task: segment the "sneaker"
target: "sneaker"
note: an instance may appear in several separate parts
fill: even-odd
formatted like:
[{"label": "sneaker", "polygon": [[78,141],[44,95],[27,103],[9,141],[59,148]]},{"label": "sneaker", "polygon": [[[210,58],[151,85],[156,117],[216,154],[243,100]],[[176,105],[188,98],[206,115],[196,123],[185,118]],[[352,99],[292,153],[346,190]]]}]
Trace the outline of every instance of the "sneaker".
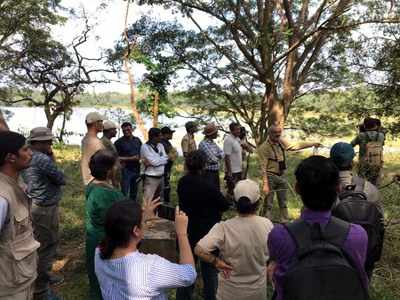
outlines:
[{"label": "sneaker", "polygon": [[49,276],[49,281],[50,285],[54,285],[54,286],[62,284],[64,281],[64,276],[60,275],[62,274],[50,273]]}]

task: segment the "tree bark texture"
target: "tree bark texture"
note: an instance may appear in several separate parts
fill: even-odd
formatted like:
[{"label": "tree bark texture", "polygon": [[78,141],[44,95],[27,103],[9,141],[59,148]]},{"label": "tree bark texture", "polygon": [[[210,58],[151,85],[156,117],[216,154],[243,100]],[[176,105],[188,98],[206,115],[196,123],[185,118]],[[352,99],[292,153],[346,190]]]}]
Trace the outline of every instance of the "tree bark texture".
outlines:
[{"label": "tree bark texture", "polygon": [[128,18],[130,5],[130,1],[127,1],[125,16],[125,24],[124,35],[125,41],[127,45],[127,48],[124,54],[124,64],[125,70],[128,76],[128,80],[130,87],[130,103],[133,114],[137,125],[144,139],[147,140],[147,131],[143,120],[137,107],[136,96],[136,88],[134,79],[129,60],[129,57],[133,46],[128,37]]}]

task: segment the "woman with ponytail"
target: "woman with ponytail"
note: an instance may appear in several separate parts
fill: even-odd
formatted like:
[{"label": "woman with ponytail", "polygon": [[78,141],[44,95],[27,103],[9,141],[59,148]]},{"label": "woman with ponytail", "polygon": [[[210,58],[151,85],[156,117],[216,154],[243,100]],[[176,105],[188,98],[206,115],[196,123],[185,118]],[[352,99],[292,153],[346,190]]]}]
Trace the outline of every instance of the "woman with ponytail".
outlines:
[{"label": "woman with ponytail", "polygon": [[139,253],[138,247],[144,235],[146,221],[155,217],[154,210],[159,204],[158,200],[145,202],[143,209],[136,202],[128,201],[115,202],[107,212],[105,220],[105,238],[96,251],[95,260],[95,268],[102,292],[103,298],[107,300],[131,300],[136,299],[167,300],[167,289],[189,286],[195,282],[196,276],[193,257],[187,235],[188,217],[177,208],[175,214],[176,235],[179,246],[180,259],[179,264],[172,263],[157,255]]},{"label": "woman with ponytail", "polygon": [[114,169],[117,161],[117,156],[108,150],[99,150],[90,158],[89,166],[91,174],[94,178],[87,186],[85,191],[86,201],[86,262],[90,288],[90,300],[94,300],[103,299],[101,293],[97,278],[94,271],[94,258],[95,250],[98,245],[103,239],[105,235],[104,230],[104,224],[105,214],[108,208],[114,203],[118,201],[124,200],[124,195],[119,191],[114,188],[111,182],[114,173]]}]

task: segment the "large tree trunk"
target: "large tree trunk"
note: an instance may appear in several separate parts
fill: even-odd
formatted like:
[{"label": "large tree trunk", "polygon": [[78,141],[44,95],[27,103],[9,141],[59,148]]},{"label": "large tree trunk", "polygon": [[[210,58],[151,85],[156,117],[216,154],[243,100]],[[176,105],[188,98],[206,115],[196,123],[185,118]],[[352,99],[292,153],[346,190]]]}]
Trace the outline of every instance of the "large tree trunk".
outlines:
[{"label": "large tree trunk", "polygon": [[277,125],[278,126],[283,127],[285,122],[285,112],[284,108],[283,101],[282,101],[278,99],[270,99],[273,100],[269,102],[268,111],[268,122],[269,126],[273,125]]},{"label": "large tree trunk", "polygon": [[141,132],[144,139],[147,140],[147,131],[143,120],[137,108],[136,95],[135,84],[134,79],[129,62],[129,56],[131,52],[132,45],[131,44],[127,33],[128,29],[128,18],[130,3],[130,1],[127,1],[125,16],[125,22],[124,37],[126,42],[127,48],[124,54],[124,64],[125,70],[127,74],[130,87],[130,102],[132,111],[138,127]]},{"label": "large tree trunk", "polygon": [[44,111],[46,116],[47,122],[47,123],[46,127],[50,129],[51,130],[53,129],[54,123],[58,115],[51,110],[49,102],[47,99],[45,99],[44,104]]},{"label": "large tree trunk", "polygon": [[267,136],[268,127],[272,125],[277,125],[283,127],[286,117],[283,102],[278,97],[273,86],[269,84],[266,84],[266,88],[265,90],[264,97],[261,102],[260,111],[260,119],[257,127],[253,133],[253,136],[257,145],[262,144],[266,140]]},{"label": "large tree trunk", "polygon": [[51,130],[53,129],[55,121],[58,116],[59,115],[51,114],[47,117],[47,123],[46,127],[50,129]]}]

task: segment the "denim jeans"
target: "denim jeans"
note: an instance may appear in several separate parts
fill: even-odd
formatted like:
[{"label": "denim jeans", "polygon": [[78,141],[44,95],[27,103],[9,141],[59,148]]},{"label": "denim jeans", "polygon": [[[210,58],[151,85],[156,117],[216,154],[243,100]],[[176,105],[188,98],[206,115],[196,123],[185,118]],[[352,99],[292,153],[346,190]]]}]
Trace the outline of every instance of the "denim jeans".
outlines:
[{"label": "denim jeans", "polygon": [[137,200],[137,197],[138,185],[136,182],[140,175],[138,172],[133,171],[123,167],[122,171],[121,186],[121,190],[124,195],[135,201]]},{"label": "denim jeans", "polygon": [[[200,261],[200,270],[204,285],[203,286],[203,300],[216,300],[216,294],[218,286],[218,272],[216,268],[210,264]],[[194,283],[192,286],[182,288],[178,288],[176,294],[176,300],[191,300],[195,285]]]}]

